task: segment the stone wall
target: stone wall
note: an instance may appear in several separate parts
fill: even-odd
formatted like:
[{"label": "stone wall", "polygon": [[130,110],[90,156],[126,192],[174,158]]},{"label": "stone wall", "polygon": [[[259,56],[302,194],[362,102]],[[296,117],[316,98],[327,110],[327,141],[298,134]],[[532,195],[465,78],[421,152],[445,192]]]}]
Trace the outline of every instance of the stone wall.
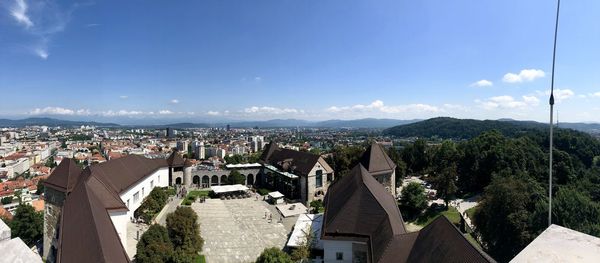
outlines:
[{"label": "stone wall", "polygon": [[55,253],[50,251],[56,251],[51,247],[56,246],[57,242],[57,234],[56,232],[59,227],[60,219],[62,208],[63,203],[65,199],[65,194],[50,187],[45,187],[45,195],[44,224],[43,252],[42,257],[47,259],[50,262],[54,262],[56,255],[52,255]]}]

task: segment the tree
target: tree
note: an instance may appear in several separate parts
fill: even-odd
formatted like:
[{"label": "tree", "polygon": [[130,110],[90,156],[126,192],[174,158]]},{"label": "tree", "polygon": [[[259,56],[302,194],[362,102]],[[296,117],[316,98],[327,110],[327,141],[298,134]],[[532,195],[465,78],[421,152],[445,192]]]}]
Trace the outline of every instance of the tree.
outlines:
[{"label": "tree", "polygon": [[45,188],[44,184],[43,184],[45,180],[43,179],[39,179],[37,183],[37,187],[36,194],[39,195],[43,194],[45,190]]},{"label": "tree", "polygon": [[350,146],[344,147],[338,146],[333,149],[333,153],[326,158],[326,162],[331,165],[334,171],[336,171],[336,178],[340,178],[348,174],[355,165],[359,163],[359,160],[364,151],[364,148],[360,146]]},{"label": "tree", "polygon": [[194,260],[196,256],[195,254],[190,254],[181,249],[176,249],[174,252],[172,259],[170,262],[175,263],[187,263],[194,262]]},{"label": "tree", "polygon": [[397,188],[401,184],[402,180],[401,179],[406,176],[406,171],[407,167],[406,163],[402,160],[402,157],[398,150],[392,147],[387,152],[387,153],[390,158],[396,165],[395,172],[396,182],[396,186]]},{"label": "tree", "polygon": [[263,251],[257,259],[255,263],[291,263],[295,262],[290,258],[290,256],[279,249],[275,247],[271,247],[273,248],[268,248]]},{"label": "tree", "polygon": [[242,155],[238,154],[235,154],[231,156],[225,156],[224,160],[225,158],[226,163],[231,164],[236,164],[243,163],[244,161],[244,157]]},{"label": "tree", "polygon": [[600,217],[600,205],[594,202],[588,197],[582,193],[570,187],[560,187],[553,203],[553,223],[592,235],[600,236],[600,226],[597,221]]},{"label": "tree", "polygon": [[440,174],[437,174],[434,180],[435,182],[437,192],[437,196],[443,199],[445,203],[446,207],[448,207],[448,203],[454,196],[457,190],[457,187],[455,183],[457,176],[456,167],[456,163],[451,165],[443,168]]},{"label": "tree", "polygon": [[533,181],[527,179],[525,174],[511,175],[508,170],[494,176],[491,184],[485,188],[482,200],[474,214],[473,219],[476,231],[480,234],[484,246],[493,258],[501,262],[506,262],[512,258],[536,237],[547,225],[547,202],[543,188]]},{"label": "tree", "polygon": [[3,205],[4,205],[12,203],[13,199],[13,197],[12,196],[8,196],[1,199],[2,206]]},{"label": "tree", "polygon": [[320,200],[315,200],[310,202],[309,206],[313,208],[313,213],[319,213],[323,207],[324,206],[322,201]]},{"label": "tree", "polygon": [[53,156],[50,156],[45,163],[45,166],[51,168],[53,168],[57,166],[56,164]]},{"label": "tree", "polygon": [[248,157],[248,163],[255,163],[259,162],[260,158],[261,154],[262,156],[262,151],[258,151],[258,152],[250,154]]},{"label": "tree", "polygon": [[235,184],[240,184],[245,185],[246,179],[243,175],[242,175],[235,169],[233,170],[232,170],[227,178],[228,184],[234,185]]},{"label": "tree", "polygon": [[427,142],[422,139],[417,139],[415,142],[405,147],[402,152],[402,158],[408,166],[408,171],[411,173],[422,173],[426,172],[430,165],[430,153],[428,150]]},{"label": "tree", "polygon": [[304,262],[308,260],[310,258],[313,245],[314,241],[314,233],[312,227],[309,227],[304,233],[304,237],[302,243],[298,247],[293,249],[291,255],[291,259],[296,262]]},{"label": "tree", "polygon": [[420,183],[412,182],[402,189],[401,196],[401,201],[400,203],[407,217],[412,217],[416,216],[422,212],[427,206],[427,202],[425,194],[425,189]]},{"label": "tree", "polygon": [[175,211],[167,216],[166,223],[169,236],[176,250],[181,250],[188,254],[195,254],[201,250],[204,242],[200,235],[199,228],[197,221],[197,214],[189,207],[178,207]]},{"label": "tree", "polygon": [[174,253],[173,245],[170,239],[166,228],[157,224],[153,224],[141,237],[137,245],[136,262],[141,263],[151,262],[156,263],[166,262],[170,261]]},{"label": "tree", "polygon": [[22,189],[16,189],[15,191],[14,189],[13,200],[14,202],[15,198],[20,205],[22,201],[21,194],[22,196]]},{"label": "tree", "polygon": [[20,204],[17,208],[14,216],[10,226],[12,233],[12,237],[20,237],[26,244],[30,246],[34,245],[37,241],[41,239],[43,235],[43,214],[35,211],[31,205],[25,204]]}]

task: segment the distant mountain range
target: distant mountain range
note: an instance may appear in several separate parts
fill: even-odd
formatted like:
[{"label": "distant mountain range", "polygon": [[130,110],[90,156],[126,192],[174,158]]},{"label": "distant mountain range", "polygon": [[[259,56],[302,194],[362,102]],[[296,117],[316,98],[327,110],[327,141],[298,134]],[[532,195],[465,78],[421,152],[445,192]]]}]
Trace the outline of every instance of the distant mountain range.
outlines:
[{"label": "distant mountain range", "polygon": [[[262,121],[238,121],[205,123],[183,122],[167,124],[147,125],[123,125],[107,122],[65,120],[43,117],[16,120],[6,119],[0,119],[0,127],[48,126],[53,127],[76,127],[84,125],[103,127],[130,127],[153,128],[163,128],[170,127],[176,129],[197,128],[224,127],[229,124],[232,128],[249,128],[253,127],[266,128],[287,128],[292,127],[315,128],[370,128],[385,129],[383,134],[395,135],[404,137],[417,136],[431,137],[442,134],[455,138],[469,137],[484,130],[495,129],[507,132],[513,132],[517,130],[542,128],[547,127],[547,124],[531,121],[519,121],[510,119],[484,120],[457,119],[444,117],[434,118],[426,120],[404,120],[368,118],[352,120],[339,120],[311,121],[295,119],[277,119]],[[560,123],[559,128],[568,128],[594,134],[600,134],[600,123]]]},{"label": "distant mountain range", "polygon": [[265,128],[288,127],[302,127],[325,128],[386,128],[394,126],[416,122],[420,120],[404,120],[386,119],[364,118],[366,119],[346,120],[337,120],[315,121],[310,121],[294,119],[277,119],[265,121],[234,122],[230,123],[231,127],[256,127]]},{"label": "distant mountain range", "polygon": [[101,127],[132,127],[155,128],[164,128],[169,127],[177,129],[194,128],[224,127],[229,124],[232,128],[247,128],[251,127],[268,128],[304,127],[325,128],[385,128],[403,124],[413,123],[420,120],[408,120],[380,119],[370,118],[351,120],[340,120],[312,121],[293,119],[277,119],[262,121],[240,121],[205,123],[198,123],[186,122],[155,125],[122,125],[110,123],[64,120],[49,118],[28,118],[19,120],[0,119],[0,127],[14,127],[35,126],[33,125],[56,127],[58,126],[71,127],[86,125]]},{"label": "distant mountain range", "polygon": [[[458,139],[469,139],[477,136],[485,131],[493,130],[497,130],[507,136],[515,136],[525,132],[534,130],[547,129],[548,124],[531,121],[520,121],[509,119],[489,120],[460,119],[444,117],[440,117],[409,124],[395,126],[384,130],[382,134],[403,137],[424,137],[429,138],[434,137]],[[558,128],[566,128],[594,134],[595,133],[600,133],[600,124],[570,123],[560,123]]]}]

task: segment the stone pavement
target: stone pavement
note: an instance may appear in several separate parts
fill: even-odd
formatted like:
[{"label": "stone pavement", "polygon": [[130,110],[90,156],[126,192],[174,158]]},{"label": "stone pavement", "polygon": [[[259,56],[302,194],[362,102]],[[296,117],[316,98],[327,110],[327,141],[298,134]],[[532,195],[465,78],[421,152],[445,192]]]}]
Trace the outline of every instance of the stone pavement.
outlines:
[{"label": "stone pavement", "polygon": [[174,197],[170,197],[174,199],[168,202],[158,215],[155,217],[154,222],[155,222],[161,225],[166,226],[166,218],[168,214],[174,212],[176,209],[181,203],[183,199]]},{"label": "stone pavement", "polygon": [[[282,224],[278,222],[279,216],[270,205],[263,201],[258,201],[252,198],[225,200],[215,199],[207,199],[205,203],[193,203],[191,208],[198,213],[201,233],[205,241],[202,253],[206,256],[207,262],[218,262],[222,263],[239,262],[253,262],[265,248],[274,247],[283,248],[291,231]],[[273,220],[271,224],[265,217],[265,212],[273,214]]]},{"label": "stone pavement", "polygon": [[457,199],[452,201],[454,205],[460,213],[460,214],[464,215],[465,221],[468,226],[472,229],[473,229],[473,225],[470,218],[465,214],[465,211],[478,205],[481,197],[478,195],[465,199]]},{"label": "stone pavement", "polygon": [[[136,248],[138,241],[138,230],[139,232],[139,238],[149,227],[149,225],[143,224],[138,224],[132,223],[128,221],[127,230],[127,246],[126,251],[130,259],[132,259],[136,253],[137,249]],[[166,227],[166,219],[167,215],[175,210],[183,199],[173,198],[173,200],[169,201],[161,211],[155,218],[154,221]]]},{"label": "stone pavement", "polygon": [[137,235],[139,230],[139,237],[141,237],[144,232],[149,228],[149,226],[145,224],[138,224],[128,221],[127,224],[127,245],[126,250],[128,257],[129,255],[130,260],[133,259],[136,253],[137,249],[136,247],[138,242]]}]

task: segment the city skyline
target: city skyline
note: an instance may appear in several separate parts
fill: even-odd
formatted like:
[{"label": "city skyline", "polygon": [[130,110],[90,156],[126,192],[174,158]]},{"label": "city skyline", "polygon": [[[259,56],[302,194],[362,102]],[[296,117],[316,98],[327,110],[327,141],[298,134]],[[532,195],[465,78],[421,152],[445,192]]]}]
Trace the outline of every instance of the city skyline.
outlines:
[{"label": "city skyline", "polygon": [[[70,2],[11,0],[0,3],[0,87],[5,96],[0,118],[21,118],[47,116],[68,119],[128,122],[126,120],[195,121],[293,119],[316,120],[373,118],[420,119],[441,116],[481,119],[509,118],[547,122],[554,13],[554,2],[543,1],[481,3],[474,1],[461,1],[457,3],[382,1],[375,5],[365,1],[298,2],[294,1],[173,3],[144,3],[143,12],[139,12],[140,2]],[[562,6],[558,42],[555,93],[560,120],[572,122],[600,122],[600,80],[594,70],[600,66],[600,56],[593,48],[600,45],[600,28],[596,27],[600,4],[593,1],[578,1]]]}]

